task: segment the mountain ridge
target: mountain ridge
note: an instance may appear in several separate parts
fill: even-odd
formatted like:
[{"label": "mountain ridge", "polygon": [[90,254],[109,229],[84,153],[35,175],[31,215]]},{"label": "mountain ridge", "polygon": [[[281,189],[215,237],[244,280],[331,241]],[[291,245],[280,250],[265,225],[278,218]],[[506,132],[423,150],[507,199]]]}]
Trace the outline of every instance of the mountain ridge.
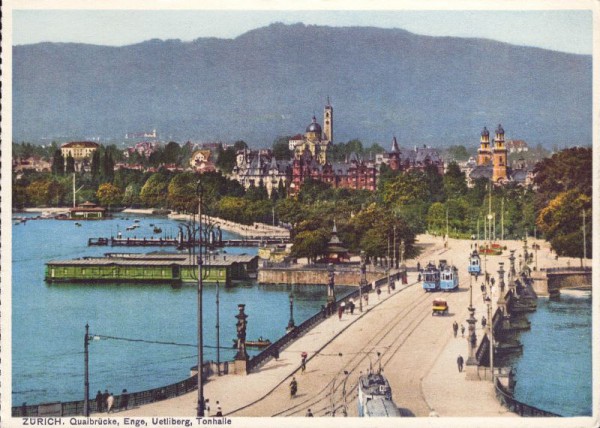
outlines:
[{"label": "mountain ridge", "polygon": [[488,39],[422,36],[403,30],[372,27],[333,27],[276,23],[244,33],[234,39],[200,38],[190,41],[154,39],[122,47],[47,42],[13,47],[13,132],[16,140],[58,135],[99,135],[116,138],[132,131],[156,128],[163,138],[233,141],[241,138],[256,146],[267,147],[280,135],[292,135],[303,132],[314,112],[321,123],[324,101],[330,95],[334,109],[334,140],[343,142],[356,137],[367,144],[378,142],[387,146],[395,134],[404,145],[425,144],[436,146],[460,143],[477,144],[480,129],[502,123],[509,137],[546,145],[591,144],[591,56],[517,46]]}]

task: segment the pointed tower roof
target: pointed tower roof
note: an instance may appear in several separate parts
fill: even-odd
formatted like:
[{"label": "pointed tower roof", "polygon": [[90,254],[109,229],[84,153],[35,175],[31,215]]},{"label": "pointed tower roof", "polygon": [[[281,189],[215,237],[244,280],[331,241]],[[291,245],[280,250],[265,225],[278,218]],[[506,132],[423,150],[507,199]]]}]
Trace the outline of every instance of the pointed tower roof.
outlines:
[{"label": "pointed tower roof", "polygon": [[332,231],[331,237],[328,244],[329,246],[336,245],[340,245],[341,243],[337,235],[337,229],[335,220],[334,218],[334,223]]},{"label": "pointed tower roof", "polygon": [[392,142],[392,146],[391,153],[398,153],[400,152],[396,137],[394,135]]}]

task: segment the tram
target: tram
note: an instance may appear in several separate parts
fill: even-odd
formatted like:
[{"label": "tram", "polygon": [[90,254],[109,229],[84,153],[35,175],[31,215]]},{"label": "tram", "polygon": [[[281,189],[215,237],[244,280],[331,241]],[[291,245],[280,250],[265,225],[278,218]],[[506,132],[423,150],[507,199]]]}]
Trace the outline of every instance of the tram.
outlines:
[{"label": "tram", "polygon": [[440,283],[440,270],[430,261],[426,266],[422,273],[423,273],[423,282],[422,286],[424,290],[428,292],[431,291],[435,291],[439,289]]},{"label": "tram", "polygon": [[362,417],[401,417],[401,412],[393,401],[391,388],[386,378],[381,373],[368,373],[368,374],[360,376],[358,384],[358,415]]},{"label": "tram", "polygon": [[476,249],[474,249],[469,258],[469,263],[468,270],[469,274],[476,276],[479,276],[481,273],[481,259]]},{"label": "tram", "polygon": [[441,268],[440,273],[440,290],[445,291],[452,291],[458,289],[459,283],[458,270],[455,266],[446,264]]}]

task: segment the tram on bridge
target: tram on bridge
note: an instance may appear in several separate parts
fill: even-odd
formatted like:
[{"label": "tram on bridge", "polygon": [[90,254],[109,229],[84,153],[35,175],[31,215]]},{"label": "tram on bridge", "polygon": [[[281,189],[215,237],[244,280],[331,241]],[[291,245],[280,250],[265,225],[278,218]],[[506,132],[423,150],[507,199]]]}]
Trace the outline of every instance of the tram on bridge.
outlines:
[{"label": "tram on bridge", "polygon": [[459,284],[458,269],[452,265],[445,264],[440,271],[440,290],[445,291],[453,291],[459,288]]},{"label": "tram on bridge", "polygon": [[476,249],[475,248],[469,257],[469,263],[468,270],[469,274],[470,274],[477,277],[481,274],[481,259]]},{"label": "tram on bridge", "polygon": [[380,373],[368,373],[368,374],[360,376],[358,384],[358,415],[361,417],[400,417],[402,414],[392,399],[392,392],[388,380]]},{"label": "tram on bridge", "polygon": [[422,273],[423,275],[423,282],[422,287],[426,292],[435,291],[439,290],[440,282],[440,270],[433,262],[429,262],[424,269]]}]

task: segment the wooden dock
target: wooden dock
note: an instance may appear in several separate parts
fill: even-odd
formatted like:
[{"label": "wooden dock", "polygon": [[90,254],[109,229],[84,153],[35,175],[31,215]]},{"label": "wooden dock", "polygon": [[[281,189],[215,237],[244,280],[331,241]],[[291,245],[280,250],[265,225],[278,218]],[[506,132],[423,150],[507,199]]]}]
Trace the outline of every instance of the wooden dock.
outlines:
[{"label": "wooden dock", "polygon": [[[101,237],[99,238],[88,238],[88,246],[107,246],[144,247],[165,247],[172,246],[186,248],[191,246],[195,246],[199,244],[196,240],[192,241],[188,240],[184,241],[173,238],[114,238],[116,237],[106,238]],[[291,240],[284,238],[267,238],[261,237],[259,238],[241,239],[219,240],[206,243],[210,247],[216,248],[227,247],[262,247],[267,245],[286,244]]]}]

